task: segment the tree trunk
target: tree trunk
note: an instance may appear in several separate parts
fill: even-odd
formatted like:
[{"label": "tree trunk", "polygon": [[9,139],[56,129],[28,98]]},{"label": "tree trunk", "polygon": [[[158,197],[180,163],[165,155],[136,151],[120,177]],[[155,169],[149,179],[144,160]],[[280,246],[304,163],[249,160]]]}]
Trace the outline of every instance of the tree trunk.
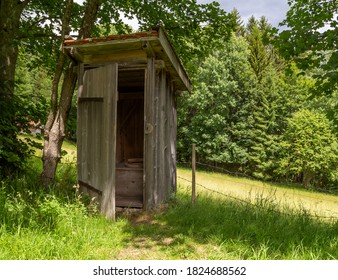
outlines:
[{"label": "tree trunk", "polygon": [[[52,82],[50,106],[50,110],[45,127],[44,134],[44,144],[42,162],[43,160],[43,170],[41,176],[41,180],[44,185],[48,185],[54,180],[57,165],[61,158],[61,147],[64,136],[64,127],[62,121],[63,116],[67,115],[67,104],[61,108],[58,104],[58,97],[59,85],[66,61],[65,54],[60,50],[57,64]],[[67,3],[62,21],[61,38],[61,42],[63,42],[66,32],[69,28],[70,21],[73,4],[73,0],[68,0]],[[68,78],[65,74],[64,81]],[[68,105],[69,109],[70,105]]]},{"label": "tree trunk", "polygon": [[17,100],[14,93],[15,89],[15,73],[18,54],[18,43],[21,14],[29,1],[5,0],[0,0],[0,137],[0,176],[7,176],[10,172],[15,171],[22,167],[22,163],[25,157],[27,151],[26,146],[21,143],[17,136],[20,129],[15,121],[15,119],[17,112]]},{"label": "tree trunk", "polygon": [[[52,85],[51,98],[51,107],[45,128],[44,137],[43,162],[43,170],[41,176],[41,180],[44,185],[48,185],[53,182],[56,172],[57,166],[61,158],[61,149],[66,131],[66,125],[73,95],[77,79],[77,74],[74,70],[75,62],[70,62],[64,75],[60,99],[58,104],[58,86],[64,65],[69,61],[62,52],[60,54]],[[79,32],[79,38],[89,37],[96,21],[97,13],[101,3],[101,0],[89,0],[87,3],[82,23],[82,26]],[[69,0],[67,4],[65,15],[62,28],[62,39],[64,38],[65,32],[69,27],[70,13],[73,0]]]},{"label": "tree trunk", "polygon": [[41,180],[44,185],[48,185],[54,181],[57,166],[61,158],[61,147],[65,136],[66,128],[66,124],[70,108],[71,108],[71,102],[76,83],[77,77],[76,73],[73,71],[74,67],[73,63],[70,63],[64,75],[63,83],[60,100],[56,113],[51,109],[47,122],[45,131],[44,135],[43,164],[43,171],[41,175]]},{"label": "tree trunk", "polygon": [[305,170],[303,172],[303,186],[307,189],[311,188],[310,187],[311,180],[313,179],[313,173],[311,171]]},{"label": "tree trunk", "polygon": [[19,31],[21,14],[22,14],[23,10],[29,1],[5,0],[1,0],[0,3],[0,98],[11,98],[14,93],[14,87],[15,71],[16,63],[18,55],[18,45],[17,40]]}]

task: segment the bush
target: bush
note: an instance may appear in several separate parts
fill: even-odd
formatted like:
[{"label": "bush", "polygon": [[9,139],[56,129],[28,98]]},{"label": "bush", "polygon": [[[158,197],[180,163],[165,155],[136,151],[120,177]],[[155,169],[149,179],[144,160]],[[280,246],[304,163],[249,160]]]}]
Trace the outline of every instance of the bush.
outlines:
[{"label": "bush", "polygon": [[289,174],[301,176],[304,187],[308,188],[312,185],[316,187],[322,187],[325,182],[336,180],[337,167],[336,164],[338,160],[338,145],[337,140],[332,131],[329,121],[324,114],[305,109],[296,113],[288,121],[288,125],[281,142],[281,159],[279,163],[278,173],[286,175]]}]

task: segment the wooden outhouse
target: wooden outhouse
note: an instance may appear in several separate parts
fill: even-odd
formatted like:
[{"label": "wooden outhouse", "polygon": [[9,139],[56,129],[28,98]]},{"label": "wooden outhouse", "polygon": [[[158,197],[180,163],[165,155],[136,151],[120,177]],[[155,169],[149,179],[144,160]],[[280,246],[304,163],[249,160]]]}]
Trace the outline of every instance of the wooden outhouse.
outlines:
[{"label": "wooden outhouse", "polygon": [[106,37],[64,41],[64,50],[72,59],[78,62],[78,109],[77,132],[77,172],[78,182],[81,191],[98,198],[102,212],[109,218],[115,218],[115,207],[132,207],[150,209],[167,199],[176,189],[176,96],[179,91],[191,91],[191,83],[163,28],[159,27],[155,30],[124,35],[114,35]]}]

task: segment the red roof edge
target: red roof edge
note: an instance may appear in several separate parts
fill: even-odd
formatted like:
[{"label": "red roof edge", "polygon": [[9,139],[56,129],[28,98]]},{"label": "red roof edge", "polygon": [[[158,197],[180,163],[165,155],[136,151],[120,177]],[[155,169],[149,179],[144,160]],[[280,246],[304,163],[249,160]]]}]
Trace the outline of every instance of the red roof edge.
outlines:
[{"label": "red roof edge", "polygon": [[90,43],[94,43],[112,41],[122,40],[135,39],[150,37],[157,37],[159,36],[159,32],[155,30],[151,30],[151,31],[144,32],[140,32],[128,34],[118,35],[110,35],[105,37],[93,38],[87,38],[76,40],[70,40],[68,39],[64,41],[64,46],[78,45]]}]

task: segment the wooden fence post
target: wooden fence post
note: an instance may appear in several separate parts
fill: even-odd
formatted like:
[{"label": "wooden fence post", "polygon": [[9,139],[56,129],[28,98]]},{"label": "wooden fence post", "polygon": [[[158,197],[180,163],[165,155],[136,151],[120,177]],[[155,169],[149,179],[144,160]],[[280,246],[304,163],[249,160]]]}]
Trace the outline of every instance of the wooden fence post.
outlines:
[{"label": "wooden fence post", "polygon": [[195,144],[192,144],[192,202],[193,206],[195,204],[196,188],[196,182],[195,178],[196,174],[196,157]]}]

